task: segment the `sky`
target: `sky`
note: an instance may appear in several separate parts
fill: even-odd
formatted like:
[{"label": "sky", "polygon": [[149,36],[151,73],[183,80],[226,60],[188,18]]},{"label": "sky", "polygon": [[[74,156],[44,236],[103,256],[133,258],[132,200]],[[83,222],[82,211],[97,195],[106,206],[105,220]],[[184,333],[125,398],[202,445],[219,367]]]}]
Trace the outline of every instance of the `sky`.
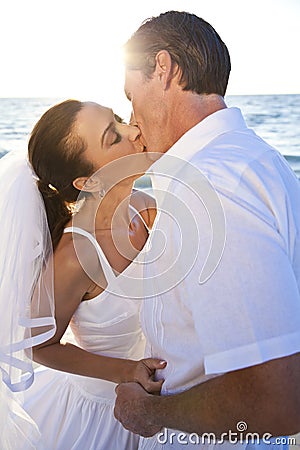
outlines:
[{"label": "sky", "polygon": [[39,97],[76,98],[82,100],[93,100],[112,107],[117,111],[122,111],[127,107],[123,89],[124,74],[121,47],[145,19],[168,10],[185,10],[196,14],[211,23],[229,48],[232,62],[232,70],[227,93],[232,95],[241,94],[275,94],[300,93],[300,60],[299,56],[300,36],[300,0],[151,0],[147,2],[134,0],[1,0],[0,13],[0,97]]}]

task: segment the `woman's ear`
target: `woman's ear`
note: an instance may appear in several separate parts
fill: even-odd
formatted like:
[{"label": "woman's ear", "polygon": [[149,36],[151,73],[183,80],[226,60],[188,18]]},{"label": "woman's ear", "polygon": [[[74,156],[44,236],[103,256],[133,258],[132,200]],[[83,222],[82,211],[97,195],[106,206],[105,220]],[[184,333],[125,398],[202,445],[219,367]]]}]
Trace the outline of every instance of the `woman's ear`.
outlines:
[{"label": "woman's ear", "polygon": [[77,189],[81,191],[88,192],[97,192],[99,189],[100,184],[99,181],[92,177],[79,177],[72,181],[73,186]]}]

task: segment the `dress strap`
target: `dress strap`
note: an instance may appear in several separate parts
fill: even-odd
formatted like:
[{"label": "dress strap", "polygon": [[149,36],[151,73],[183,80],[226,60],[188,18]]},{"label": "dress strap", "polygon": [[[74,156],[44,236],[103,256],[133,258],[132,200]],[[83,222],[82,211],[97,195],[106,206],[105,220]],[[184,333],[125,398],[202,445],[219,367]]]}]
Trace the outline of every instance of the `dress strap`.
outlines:
[{"label": "dress strap", "polygon": [[[76,233],[81,235],[87,238],[94,246],[97,252],[106,280],[108,284],[112,284],[116,282],[117,276],[114,272],[103,251],[95,237],[90,233],[83,229],[78,227],[68,227],[64,229],[64,233]],[[137,209],[130,205],[129,206],[130,209],[137,214],[143,223],[148,233],[150,233],[150,229],[142,216]]]},{"label": "dress strap", "polygon": [[150,229],[140,212],[133,206],[130,203],[129,207],[131,210],[137,214],[143,223],[145,227],[148,232],[149,233],[150,233]]},{"label": "dress strap", "polygon": [[97,252],[106,280],[108,284],[111,284],[115,282],[117,277],[114,272],[105,255],[98,242],[94,236],[90,233],[85,230],[78,227],[68,227],[64,229],[64,233],[69,233],[67,232],[75,233],[79,234],[89,239],[89,240],[94,246]]}]

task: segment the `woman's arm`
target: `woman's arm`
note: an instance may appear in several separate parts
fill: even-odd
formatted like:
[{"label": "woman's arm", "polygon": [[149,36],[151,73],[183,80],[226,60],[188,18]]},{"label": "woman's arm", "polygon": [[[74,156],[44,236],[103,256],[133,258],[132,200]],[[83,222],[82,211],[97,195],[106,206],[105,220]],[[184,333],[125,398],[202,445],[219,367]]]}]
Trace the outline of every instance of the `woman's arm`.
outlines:
[{"label": "woman's arm", "polygon": [[144,191],[134,189],[132,193],[131,202],[134,207],[139,211],[149,228],[151,229],[153,225],[157,212],[156,206],[156,202],[153,196],[150,195]]},{"label": "woman's arm", "polygon": [[[54,369],[84,376],[99,378],[117,383],[129,381],[136,381],[143,385],[149,392],[160,392],[161,383],[152,381],[155,369],[164,368],[166,364],[161,364],[160,360],[154,359],[148,359],[140,361],[136,361],[97,355],[84,350],[70,343],[61,344],[61,339],[64,334],[73,315],[85,295],[94,284],[83,269],[78,259],[72,242],[57,250],[54,255],[54,283],[55,305],[55,316],[57,328],[56,333],[53,338],[33,348],[33,357],[36,362]],[[86,262],[91,265],[95,263],[90,254],[86,256]],[[99,268],[99,264],[93,266]]]}]

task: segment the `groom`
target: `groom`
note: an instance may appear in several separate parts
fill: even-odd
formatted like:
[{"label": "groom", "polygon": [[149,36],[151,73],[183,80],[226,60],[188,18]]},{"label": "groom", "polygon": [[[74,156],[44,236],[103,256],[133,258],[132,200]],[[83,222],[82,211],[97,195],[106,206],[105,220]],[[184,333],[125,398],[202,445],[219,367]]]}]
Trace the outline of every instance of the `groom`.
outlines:
[{"label": "groom", "polygon": [[[224,100],[230,69],[230,58],[226,46],[211,25],[193,14],[171,11],[146,21],[126,44],[126,74],[125,89],[148,152],[162,152],[162,156],[152,167],[153,186],[158,196],[158,216],[152,236],[152,245],[145,275],[148,297],[142,304],[142,324],[147,339],[149,356],[164,358],[168,365],[159,376],[165,379],[161,397],[150,395],[139,384],[127,383],[118,386],[115,415],[126,428],[151,439],[142,439],[141,448],[169,448],[196,447],[190,439],[208,433],[230,444],[229,431],[238,432],[242,442],[246,432],[277,436],[293,434],[300,431],[300,234],[300,184],[282,156],[247,127],[239,109],[227,107]],[[161,232],[165,235],[165,247],[159,252]]]}]

